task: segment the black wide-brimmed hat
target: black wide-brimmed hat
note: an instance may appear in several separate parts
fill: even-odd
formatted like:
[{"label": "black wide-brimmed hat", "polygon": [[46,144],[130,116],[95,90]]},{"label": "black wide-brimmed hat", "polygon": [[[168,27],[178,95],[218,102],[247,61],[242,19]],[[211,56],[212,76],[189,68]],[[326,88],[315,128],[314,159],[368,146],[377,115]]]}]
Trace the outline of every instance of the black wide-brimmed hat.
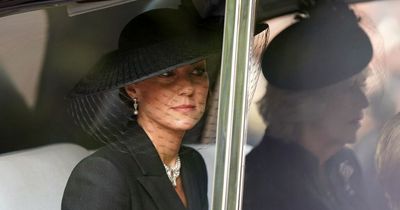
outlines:
[{"label": "black wide-brimmed hat", "polygon": [[350,77],[364,70],[371,60],[373,52],[371,43],[367,35],[360,27],[358,23],[359,19],[353,12],[348,5],[341,1],[325,0],[318,0],[315,5],[307,9],[306,17],[300,18],[300,20],[287,28],[276,36],[268,46],[262,57],[262,70],[265,77],[270,84],[281,89],[300,90],[315,89],[325,87]]},{"label": "black wide-brimmed hat", "polygon": [[222,31],[222,21],[216,18],[202,19],[198,17],[177,9],[156,9],[144,13],[131,20],[123,29],[119,37],[119,44],[117,49],[103,56],[93,68],[91,72],[78,83],[71,92],[69,96],[74,97],[91,94],[108,90],[122,87],[128,84],[136,82],[176,68],[180,66],[198,61],[204,59],[208,56],[217,54],[221,51]]},{"label": "black wide-brimmed hat", "polygon": [[[206,59],[207,65],[207,70],[210,80],[211,89],[219,71],[220,54],[222,50],[223,27],[224,21],[223,16],[212,16],[203,18],[198,15],[181,8],[182,9],[157,9],[146,12],[136,17],[128,23],[122,31],[119,38],[119,48],[103,56],[87,75],[75,86],[69,95],[69,111],[76,123],[94,138],[106,143],[124,143],[130,121],[135,121],[129,97],[121,91],[122,87],[160,74],[183,65]],[[258,34],[255,38],[256,43],[251,51],[252,55],[250,60],[251,66],[249,78],[253,84],[248,90],[254,90],[259,73],[259,57],[266,45],[268,37],[268,25],[260,24],[255,29],[255,33]],[[203,126],[199,122],[193,130],[196,134],[193,139],[203,136],[212,138],[212,134],[216,127],[206,128],[202,135],[196,132]],[[217,98],[212,98],[211,107],[208,112],[212,115],[216,111],[218,102]],[[210,124],[215,125],[214,119],[207,116],[207,120]],[[252,94],[249,94],[250,99]]]},{"label": "black wide-brimmed hat", "polygon": [[207,60],[207,71],[216,71],[222,46],[223,17],[217,17],[201,18],[182,9],[154,9],[146,12],[134,18],[125,26],[120,34],[118,48],[102,57],[85,77],[79,81],[68,96],[68,109],[76,123],[94,138],[105,143],[124,142],[129,127],[128,122],[136,120],[132,109],[129,105],[131,99],[120,91],[122,87],[166,72],[175,69],[180,66],[196,62],[203,59]]}]

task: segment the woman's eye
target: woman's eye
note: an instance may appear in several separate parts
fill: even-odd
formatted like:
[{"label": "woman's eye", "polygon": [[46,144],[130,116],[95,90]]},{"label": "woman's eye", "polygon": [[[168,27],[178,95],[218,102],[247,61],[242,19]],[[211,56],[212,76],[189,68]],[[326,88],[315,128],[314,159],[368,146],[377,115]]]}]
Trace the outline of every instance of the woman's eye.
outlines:
[{"label": "woman's eye", "polygon": [[203,68],[195,68],[192,72],[193,75],[200,76],[204,75],[205,71],[205,69]]},{"label": "woman's eye", "polygon": [[174,75],[174,72],[172,71],[169,71],[165,72],[159,75],[159,77],[169,77]]}]

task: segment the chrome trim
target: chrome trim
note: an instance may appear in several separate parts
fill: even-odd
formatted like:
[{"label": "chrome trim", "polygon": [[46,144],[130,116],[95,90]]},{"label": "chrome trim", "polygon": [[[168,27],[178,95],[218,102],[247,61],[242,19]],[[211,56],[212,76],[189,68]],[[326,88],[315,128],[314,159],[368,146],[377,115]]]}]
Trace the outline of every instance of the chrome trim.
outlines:
[{"label": "chrome trim", "polygon": [[17,14],[20,13],[28,12],[36,10],[45,9],[51,7],[56,7],[63,6],[75,1],[76,0],[41,0],[43,1],[30,2],[18,4],[11,6],[0,7],[0,17]]},{"label": "chrome trim", "polygon": [[212,206],[212,210],[235,210],[241,208],[242,181],[244,165],[244,151],[243,149],[247,132],[247,115],[248,111],[247,102],[247,87],[250,44],[252,44],[254,20],[255,0],[226,0],[225,17],[224,36],[222,56],[220,83],[219,104],[216,149],[216,161],[214,178]]}]

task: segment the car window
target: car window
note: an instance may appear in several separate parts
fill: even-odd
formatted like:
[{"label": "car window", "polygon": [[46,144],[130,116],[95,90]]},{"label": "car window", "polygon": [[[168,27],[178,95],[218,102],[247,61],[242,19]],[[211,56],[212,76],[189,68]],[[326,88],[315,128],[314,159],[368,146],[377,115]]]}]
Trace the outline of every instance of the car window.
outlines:
[{"label": "car window", "polygon": [[[373,45],[373,58],[366,69],[368,76],[362,89],[366,96],[368,103],[362,111],[362,117],[359,117],[360,126],[356,133],[354,141],[346,143],[345,148],[349,148],[353,151],[360,168],[357,173],[363,174],[358,179],[359,183],[364,183],[366,197],[371,209],[388,209],[388,202],[377,174],[376,165],[376,149],[382,134],[382,127],[398,113],[400,108],[399,97],[399,64],[397,59],[400,46],[398,35],[398,30],[400,26],[400,17],[397,13],[400,1],[383,1],[379,2],[358,3],[350,6],[360,18],[360,25],[367,34]],[[274,135],[272,131],[268,134],[269,121],[265,119],[269,117],[260,113],[268,113],[264,110],[260,111],[263,102],[263,97],[268,90],[267,86],[268,82],[261,75],[250,112],[248,128],[248,136],[247,143],[254,147],[245,166],[247,174],[247,169],[256,171],[255,167],[264,167],[262,175],[248,178],[257,180],[248,182],[258,184],[252,191],[263,191],[277,200],[267,202],[271,209],[290,209],[296,206],[300,209],[307,201],[307,190],[299,191],[301,179],[307,183],[303,184],[311,189],[313,184],[298,177],[296,171],[299,167],[303,171],[306,166],[298,166],[304,162],[296,160],[293,164],[293,168],[287,168],[290,164],[283,161],[290,161],[293,154],[305,148],[291,148],[292,153],[283,153],[289,156],[285,159],[276,153],[283,152],[269,142],[275,142],[269,139],[268,135]],[[270,43],[274,43],[274,37],[290,25],[296,22],[295,14],[267,20],[271,31]],[[337,172],[346,185],[347,176],[357,171],[351,167],[347,167],[347,161],[338,161]],[[270,107],[274,105],[273,99],[277,100],[287,107],[287,109],[275,109],[283,112],[281,116],[286,119],[285,113],[295,119],[293,107],[300,107],[295,104],[289,105],[282,102],[280,97],[275,96],[271,101]],[[344,104],[348,103],[350,107],[357,106],[356,103],[344,99],[348,89],[338,93],[339,104]],[[340,106],[336,105],[327,111],[333,113],[330,118],[340,115]],[[289,188],[278,181],[290,180],[294,188]],[[301,98],[292,101],[304,103],[308,95],[302,93]],[[276,129],[289,129],[284,122]],[[335,133],[344,133],[346,128],[335,130]],[[302,49],[293,48],[301,57]],[[261,195],[250,202],[258,203],[254,200],[262,200]],[[332,199],[346,199],[328,195]],[[322,195],[313,195],[317,201]],[[343,31],[337,30],[332,33],[346,33]],[[325,103],[322,97],[318,105]],[[266,155],[260,154],[269,152],[274,154]],[[311,176],[308,170],[304,175]],[[322,50],[316,53],[328,53]],[[275,149],[266,149],[267,145]],[[316,108],[313,115],[319,112]],[[287,63],[291,63],[291,59],[287,59]],[[303,192],[303,196],[295,193]],[[245,196],[242,202],[247,202]],[[246,176],[244,181],[246,189]],[[298,40],[304,40],[300,36]],[[306,148],[306,154],[310,153]],[[285,200],[286,204],[280,203]],[[329,97],[336,97],[334,94]],[[312,78],[317,80],[322,78]],[[272,160],[272,156],[277,159]],[[308,180],[313,178],[308,176]],[[270,183],[275,181],[279,183]],[[275,114],[267,112],[271,115]],[[313,125],[317,127],[321,125]],[[327,183],[323,181],[319,183]]]},{"label": "car window", "polygon": [[[178,3],[172,0],[167,2],[132,1],[128,4],[81,13],[81,8],[75,4],[67,9],[66,5],[42,8],[0,17],[0,153],[4,155],[12,152],[60,143],[73,143],[91,151],[80,153],[80,158],[102,146],[102,142],[95,141],[77,127],[65,107],[65,97],[71,89],[101,55],[116,47],[119,32],[132,17],[152,8],[163,7],[176,7]],[[400,111],[400,63],[398,58],[400,54],[400,26],[400,1],[380,1],[354,4],[351,6],[361,18],[361,27],[365,30],[373,45],[373,57],[370,63],[366,85],[362,87],[369,104],[362,111],[360,127],[357,131],[355,141],[345,145],[353,151],[363,178],[356,181],[370,183],[365,186],[365,192],[372,209],[383,209],[388,208],[385,192],[377,178],[375,154],[384,124],[394,117]],[[215,162],[221,161],[219,157],[215,158],[215,146],[218,115],[219,89],[218,82],[221,78],[217,77],[218,72],[215,76],[216,83],[208,114],[202,121],[201,127],[196,128],[187,135],[185,143],[197,149],[203,156],[207,164],[209,180],[208,187],[208,195],[211,203],[215,183],[212,177],[219,176],[215,171]],[[254,149],[261,143],[269,122],[262,119],[259,108],[262,98],[266,92],[267,82],[260,70],[251,75],[248,89],[251,101],[247,101],[250,105],[247,121],[247,137],[244,150],[246,154]],[[269,36],[265,35],[270,43],[283,30],[296,22],[296,13],[265,20],[269,27]],[[346,90],[342,90],[339,95],[340,104],[353,103],[344,101]],[[291,170],[282,172],[276,172],[276,176],[291,174]],[[265,40],[256,40],[255,46],[265,45]],[[352,170],[346,164],[342,164],[344,173]],[[192,139],[201,131],[203,139]],[[268,182],[269,177],[263,177],[259,182]],[[330,111],[334,118],[336,112],[335,106]],[[293,48],[300,55],[302,50]],[[285,189],[289,195],[292,189]],[[270,189],[277,193],[279,189]],[[239,192],[243,194],[239,184]]]}]

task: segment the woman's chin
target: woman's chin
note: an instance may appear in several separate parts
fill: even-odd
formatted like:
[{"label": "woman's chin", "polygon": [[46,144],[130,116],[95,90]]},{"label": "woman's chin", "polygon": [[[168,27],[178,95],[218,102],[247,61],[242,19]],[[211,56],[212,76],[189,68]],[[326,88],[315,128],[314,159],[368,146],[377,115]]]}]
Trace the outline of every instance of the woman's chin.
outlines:
[{"label": "woman's chin", "polygon": [[195,126],[198,121],[196,120],[178,120],[172,125],[173,129],[184,131],[190,130],[191,129]]}]

